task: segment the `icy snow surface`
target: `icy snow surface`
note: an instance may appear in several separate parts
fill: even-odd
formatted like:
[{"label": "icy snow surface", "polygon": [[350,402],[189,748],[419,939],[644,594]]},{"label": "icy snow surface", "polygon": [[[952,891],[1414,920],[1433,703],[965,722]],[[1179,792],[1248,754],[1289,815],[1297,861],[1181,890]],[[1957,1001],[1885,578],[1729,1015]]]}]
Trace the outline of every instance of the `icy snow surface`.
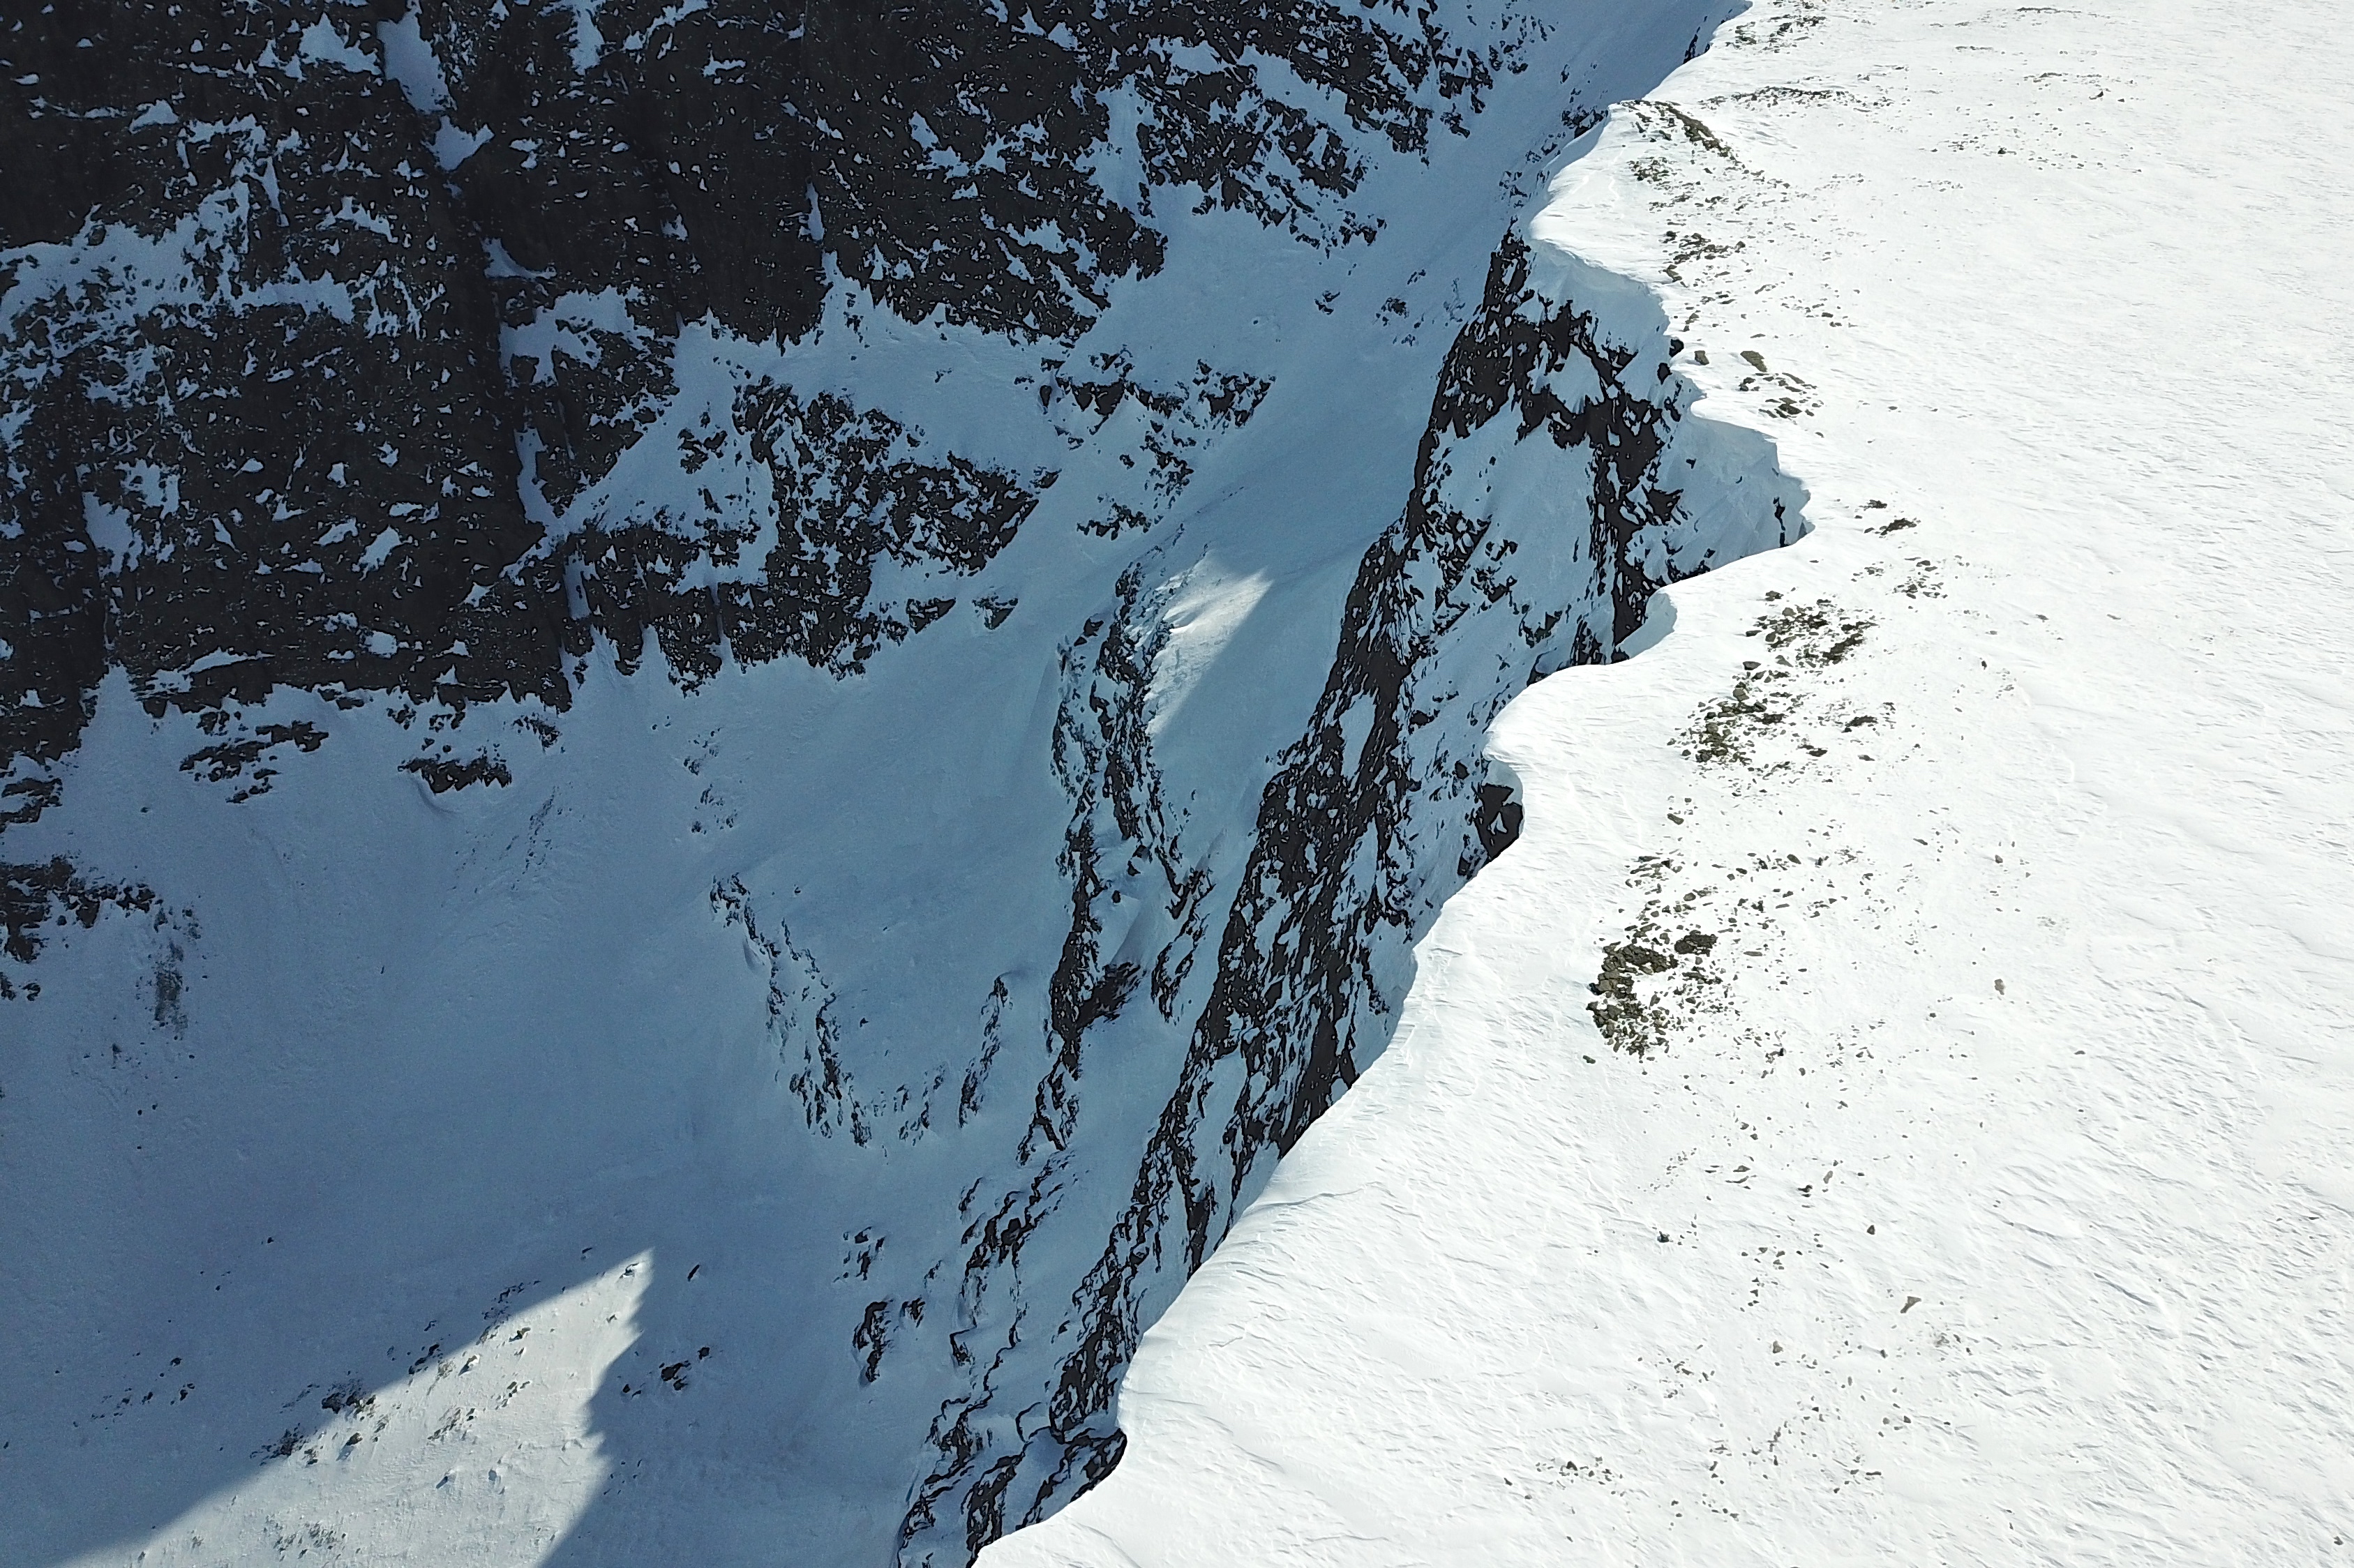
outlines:
[{"label": "icy snow surface", "polygon": [[1124,1465],[1090,1496],[983,1554],[989,1568],[1095,1563],[2307,1563],[2354,1561],[2354,617],[2345,602],[2353,552],[2354,73],[2331,7],[2193,0],[2120,10],[1768,0],[1645,103],[1621,106],[1532,223],[1536,238],[1658,286],[1712,415],[1770,430],[1811,494],[1812,537],[1672,589],[1670,634],[1635,662],[1556,676],[1511,705],[1494,745],[1526,784],[1526,836],[1441,916],[1391,1051],[1308,1137],[1146,1341],[1120,1397]]}]

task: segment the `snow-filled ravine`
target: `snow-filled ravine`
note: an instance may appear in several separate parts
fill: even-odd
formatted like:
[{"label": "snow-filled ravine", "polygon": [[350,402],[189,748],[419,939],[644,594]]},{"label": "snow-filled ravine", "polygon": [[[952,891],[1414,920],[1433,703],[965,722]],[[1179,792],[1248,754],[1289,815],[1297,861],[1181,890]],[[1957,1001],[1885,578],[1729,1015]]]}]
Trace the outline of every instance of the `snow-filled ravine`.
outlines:
[{"label": "snow-filled ravine", "polygon": [[1111,1407],[1138,1341],[1306,1129],[1384,1054],[1443,900],[1510,854],[1524,805],[1484,749],[1490,720],[1532,683],[1631,652],[1657,588],[1800,537],[1807,501],[1764,432],[1692,414],[1699,382],[1655,293],[1523,230],[1529,205],[1611,105],[1649,93],[1727,20],[1721,1],[926,5],[306,0],[108,10],[63,3],[0,20],[0,1563],[900,1564],[951,1568],[1114,1471],[1127,1441]]},{"label": "snow-filled ravine", "polygon": [[1390,1051],[1307,1137],[1143,1344],[1117,1406],[1130,1445],[1117,1474],[1062,1513],[982,1554],[988,1568],[1213,1563],[2331,1563],[2354,1557],[2354,70],[2327,7],[2195,0],[2124,8],[1764,0],[1642,103],[1619,106],[1528,224],[1533,243],[1644,281],[1664,300],[1703,415],[1770,433],[1809,493],[1808,538],[1664,593],[1639,659],[1552,679],[1514,701],[1492,734],[1526,797],[1524,834],[1436,923]]}]

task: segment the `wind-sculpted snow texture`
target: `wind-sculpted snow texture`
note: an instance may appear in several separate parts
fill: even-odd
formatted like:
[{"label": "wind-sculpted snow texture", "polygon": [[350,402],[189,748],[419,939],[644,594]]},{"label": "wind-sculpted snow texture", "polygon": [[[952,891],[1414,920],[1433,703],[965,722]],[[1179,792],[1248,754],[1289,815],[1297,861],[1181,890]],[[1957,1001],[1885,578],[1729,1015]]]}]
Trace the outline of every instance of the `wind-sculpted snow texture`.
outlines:
[{"label": "wind-sculpted snow texture", "polygon": [[1764,443],[1687,418],[1662,318],[1641,291],[1525,243],[1522,203],[1604,104],[1641,92],[1705,39],[1712,6],[1407,8],[1283,0],[1143,7],[420,5],[49,8],[0,33],[9,180],[0,186],[0,892],[6,1278],[25,1351],[0,1377],[0,1555],[31,1563],[408,1551],[454,1561],[963,1563],[1001,1531],[1055,1510],[1119,1461],[1110,1399],[1137,1340],[1290,1144],[1381,1050],[1438,903],[1512,840],[1521,809],[1480,743],[1500,705],[1553,669],[1617,657],[1655,588],[1792,535],[1797,505]]}]

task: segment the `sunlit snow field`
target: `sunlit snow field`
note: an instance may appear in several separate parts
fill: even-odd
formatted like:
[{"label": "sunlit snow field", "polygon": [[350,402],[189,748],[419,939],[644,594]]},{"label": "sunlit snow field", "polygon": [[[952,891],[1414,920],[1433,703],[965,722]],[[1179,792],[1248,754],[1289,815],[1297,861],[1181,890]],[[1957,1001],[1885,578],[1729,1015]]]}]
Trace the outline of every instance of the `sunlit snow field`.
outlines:
[{"label": "sunlit snow field", "polygon": [[[1642,658],[1546,682],[1509,709],[1494,742],[1526,784],[1527,836],[1441,917],[1392,1053],[1323,1120],[1150,1337],[1121,1395],[1127,1460],[1096,1493],[983,1555],[991,1568],[1097,1563],[2299,1563],[2354,1561],[2354,74],[2330,7],[2186,3],[2105,10],[1768,0],[1640,107],[1620,109],[1532,223],[1538,238],[1659,288],[1711,415],[1768,430],[1811,493],[1812,537],[1671,590]],[[1646,1054],[1611,1049],[1588,1013],[1606,949],[1653,941],[1620,1022]]]}]

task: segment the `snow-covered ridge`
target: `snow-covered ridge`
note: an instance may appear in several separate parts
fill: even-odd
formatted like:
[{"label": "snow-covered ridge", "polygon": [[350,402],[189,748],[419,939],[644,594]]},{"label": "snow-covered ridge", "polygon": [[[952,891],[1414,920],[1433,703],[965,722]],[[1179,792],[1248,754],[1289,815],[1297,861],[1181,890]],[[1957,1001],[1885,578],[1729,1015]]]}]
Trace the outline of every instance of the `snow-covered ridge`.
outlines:
[{"label": "snow-covered ridge", "polygon": [[[964,1561],[1000,1531],[1057,1509],[1119,1457],[1109,1402],[1137,1340],[1304,1128],[1383,1051],[1439,903],[1512,838],[1520,806],[1481,752],[1490,719],[1536,678],[1618,653],[1658,587],[1795,535],[1798,498],[1763,440],[1693,418],[1665,321],[1645,291],[1528,241],[1522,196],[1606,102],[1648,90],[1707,33],[1711,9],[1465,10],[1440,42],[1340,49],[1345,89],[1268,56],[1295,21],[1318,50],[1361,29],[1303,5],[1226,63],[1204,115],[1257,102],[1320,179],[1263,156],[1200,212],[1172,214],[1183,167],[1161,169],[1150,269],[1062,249],[1026,275],[1076,314],[1052,330],[986,291],[939,302],[988,245],[900,272],[880,231],[822,266],[802,335],[763,334],[699,290],[782,311],[800,285],[680,203],[694,266],[638,202],[644,157],[584,133],[648,85],[588,54],[674,26],[602,6],[507,11],[499,29],[424,8],[385,28],[302,26],[207,89],[337,128],[328,154],[218,122],[185,92],[136,132],[217,154],[163,240],[115,216],[14,252],[16,569],[41,577],[14,662],[20,810],[8,827],[7,1284],[28,1345],[5,1386],[0,1542],[28,1562],[190,1561],[297,1547],[395,1560],[709,1561]],[[1186,159],[1108,45],[1098,125],[1071,146],[1023,143],[1070,176],[1106,145]],[[716,65],[769,19],[696,11]],[[504,116],[500,143],[428,165],[426,150]],[[861,185],[825,243],[891,217]],[[450,196],[502,239],[453,249]],[[348,270],[377,295],[279,287]],[[1315,133],[1266,104],[1299,98],[1327,113]],[[1227,6],[1186,24],[1250,29],[1256,11]],[[511,44],[526,82],[488,69]]]},{"label": "snow-covered ridge", "polygon": [[2147,7],[2129,16],[2032,6],[1768,0],[1606,129],[1556,183],[1531,233],[1659,291],[1707,414],[1768,432],[1809,493],[1808,537],[1665,592],[1642,657],[1546,681],[1499,716],[1491,742],[1523,786],[1524,835],[1436,922],[1389,1054],[1311,1129],[1140,1349],[1118,1407],[1131,1443],[1120,1470],[1085,1499],[983,1554],[997,1565],[1955,1563],[1959,1564],[2339,1563],[2354,1540],[2354,1372],[2344,1287],[2354,1266],[2354,643],[2345,609],[2354,288],[2346,270],[2349,66],[2320,16],[2293,5]]},{"label": "snow-covered ridge", "polygon": [[[1115,1111],[1149,1136],[1128,1203],[1044,1347],[1055,1371],[1051,1401],[1015,1414],[1008,1457],[985,1469],[991,1510],[1010,1487],[1031,1518],[1115,1461],[1122,1442],[1108,1415],[1117,1381],[1142,1331],[1265,1180],[1274,1161],[1383,1049],[1413,970],[1407,951],[1448,893],[1512,839],[1520,810],[1482,756],[1484,729],[1505,701],[1550,670],[1608,659],[1658,587],[1795,535],[1798,497],[1755,437],[1684,418],[1662,323],[1642,293],[1556,258],[1541,263],[1511,234],[1492,261],[1481,305],[1444,364],[1405,514],[1363,557],[1343,609],[1340,647],[1304,734],[1275,760],[1175,1084],[1157,1113],[1149,1100]],[[1128,993],[1148,980],[1162,1026],[1182,1022],[1204,945],[1208,865],[1184,862],[1137,695],[1149,681],[1154,628],[1125,618],[1105,625],[1085,683],[1066,697],[1059,736],[1077,810],[1066,844],[1078,909],[1050,991],[1058,1055],[1041,1086],[1023,1160],[1068,1148],[1089,1026],[1114,1022]],[[1043,1204],[1038,1191],[992,1214],[967,1266],[1015,1258]],[[958,1402],[934,1429],[945,1453],[987,1455],[991,1430]],[[1120,926],[1119,890],[1163,901],[1175,932],[1150,915],[1110,956],[1097,935]],[[999,1397],[995,1367],[981,1403]]]}]

